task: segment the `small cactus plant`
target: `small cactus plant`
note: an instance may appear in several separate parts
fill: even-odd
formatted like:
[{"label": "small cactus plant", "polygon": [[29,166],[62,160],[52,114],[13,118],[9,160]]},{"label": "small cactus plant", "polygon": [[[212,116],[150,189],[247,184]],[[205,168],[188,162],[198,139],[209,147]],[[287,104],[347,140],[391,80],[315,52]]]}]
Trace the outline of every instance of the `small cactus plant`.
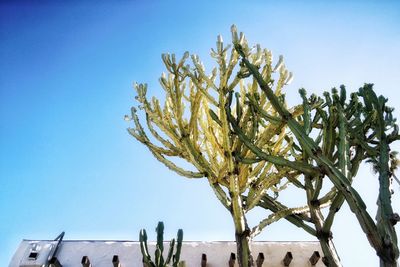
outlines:
[{"label": "small cactus plant", "polygon": [[[156,228],[157,236],[157,240],[155,253],[155,257],[154,261],[152,260],[148,250],[147,241],[147,234],[145,229],[142,229],[139,234],[139,237],[141,252],[143,256],[143,260],[144,266],[149,267],[185,267],[185,263],[180,261],[180,257],[182,245],[183,235],[183,230],[179,229],[177,233],[177,239],[171,239],[170,244],[166,260],[163,256],[164,246],[163,242],[164,226],[164,222],[159,222]],[[174,253],[175,241],[176,243],[176,250],[174,255]]]}]

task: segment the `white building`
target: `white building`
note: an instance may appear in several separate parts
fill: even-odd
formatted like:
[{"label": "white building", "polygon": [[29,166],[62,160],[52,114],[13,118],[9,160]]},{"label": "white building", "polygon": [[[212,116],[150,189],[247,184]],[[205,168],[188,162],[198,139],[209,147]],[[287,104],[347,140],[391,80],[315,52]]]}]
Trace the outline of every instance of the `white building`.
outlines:
[{"label": "white building", "polygon": [[[143,267],[139,241],[85,241],[63,240],[59,238],[56,240],[23,240],[20,244],[11,261],[8,267],[43,267],[47,266],[52,267],[109,267]],[[322,253],[318,242],[252,242],[252,250],[253,256],[257,263],[256,266],[272,267],[285,266],[298,267],[315,266],[320,267],[324,266],[321,259]],[[191,241],[182,243],[181,260],[185,262],[187,267],[211,267],[238,266],[235,259],[236,247],[235,242],[197,242]],[[154,256],[155,243],[149,241],[149,250]],[[168,251],[169,243],[165,241],[165,252]]]}]

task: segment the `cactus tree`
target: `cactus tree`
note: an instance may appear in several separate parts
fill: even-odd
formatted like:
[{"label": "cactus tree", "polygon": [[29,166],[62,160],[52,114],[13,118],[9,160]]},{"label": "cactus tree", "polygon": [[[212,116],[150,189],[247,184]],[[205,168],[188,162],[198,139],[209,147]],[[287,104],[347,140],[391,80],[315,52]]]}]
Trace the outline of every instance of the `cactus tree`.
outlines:
[{"label": "cactus tree", "polygon": [[[313,182],[311,175],[307,187],[311,188],[312,197],[318,196],[322,178],[327,177],[333,184],[338,193],[333,200],[333,206],[339,208],[344,200],[348,203],[370,243],[380,258],[381,266],[396,266],[399,253],[394,225],[399,221],[399,215],[393,212],[391,204],[391,194],[389,186],[397,162],[394,158],[394,153],[390,151],[390,143],[399,139],[398,128],[392,115],[393,109],[386,106],[387,99],[381,96],[377,97],[370,84],[364,85],[357,94],[353,94],[349,103],[345,103],[346,96],[344,87],[342,87],[340,95],[334,90],[332,99],[327,93],[325,107],[331,109],[330,114],[321,108],[313,114],[317,117],[312,118],[311,109],[304,90],[302,92],[304,115],[301,122],[285,105],[275,94],[268,76],[260,71],[267,62],[257,62],[252,59],[248,45],[237,41],[233,44],[240,55],[243,68],[255,79],[276,112],[278,118],[286,123],[298,144],[298,151],[301,151],[304,164],[311,168],[319,168]],[[373,163],[379,176],[379,194],[377,203],[378,209],[375,222],[367,211],[365,203],[356,190],[352,185],[352,180],[358,168],[358,163],[363,160],[367,160]],[[268,160],[269,152],[251,142],[247,142],[248,147],[260,158]],[[325,126],[320,139],[314,140],[310,135],[310,130],[319,123]],[[331,209],[327,217],[327,223],[321,226],[323,236],[329,230],[333,220],[335,209]],[[247,140],[241,132],[243,142]],[[302,171],[307,179],[308,174]],[[287,167],[283,163],[281,167]]]},{"label": "cactus tree", "polygon": [[[250,74],[245,66],[239,64],[239,53],[229,46],[224,46],[222,38],[218,37],[216,50],[211,49],[211,56],[217,61],[217,66],[208,74],[197,55],[191,55],[191,63],[189,63],[189,53],[185,53],[183,57],[177,60],[175,55],[164,54],[162,58],[168,74],[163,73],[159,81],[165,92],[165,99],[163,104],[156,98],[147,98],[147,84],[136,84],[138,108],[133,107],[131,116],[126,116],[126,120],[132,120],[134,126],[128,129],[129,133],[148,148],[157,159],[173,171],[188,178],[205,178],[221,203],[230,212],[234,224],[239,266],[253,266],[249,241],[267,225],[283,216],[278,216],[268,222],[264,221],[250,229],[246,219],[246,213],[256,207],[266,193],[279,191],[285,183],[295,182],[300,173],[314,174],[315,170],[304,163],[287,160],[288,151],[292,149],[293,142],[286,132],[286,123],[277,123],[278,113],[261,91],[256,79],[248,78]],[[272,64],[272,56],[270,51],[261,49],[258,45],[253,51],[248,51],[248,55],[256,62],[266,58],[268,63],[262,70],[263,75],[275,79],[273,95],[283,103],[282,89],[291,79],[291,74],[287,72],[279,72],[281,61],[274,68]],[[232,102],[233,94],[235,99],[232,109],[236,116],[236,122],[249,138],[249,142],[269,151],[268,160],[250,161],[257,155],[250,149],[232,132],[227,116],[228,103]],[[259,113],[253,106],[245,104],[248,92],[256,96],[264,115],[270,119],[260,124],[257,117]],[[247,47],[247,42],[243,35],[238,36],[233,26],[233,40]],[[193,166],[195,170],[184,169],[173,159],[182,159]],[[289,111],[296,116],[303,114],[303,108],[300,104]],[[140,119],[138,109],[144,111],[145,118]],[[144,119],[147,127],[143,126]],[[303,223],[296,219],[299,224]]]},{"label": "cactus tree", "polygon": [[[364,115],[364,108],[356,93],[351,94],[350,100],[346,102],[346,88],[342,85],[339,92],[336,88],[332,88],[332,94],[324,92],[324,100],[314,95],[308,98],[304,89],[298,90],[303,100],[303,115],[297,118],[307,135],[317,144],[321,147],[322,155],[330,159],[346,176],[351,184],[356,175],[361,162],[369,157],[364,146],[359,146],[360,138],[373,129]],[[306,195],[309,215],[302,214],[301,219],[305,222],[312,223],[316,232],[316,236],[319,240],[325,256],[323,259],[327,266],[341,266],[339,257],[332,242],[331,228],[336,214],[344,202],[344,195],[334,187],[325,195],[321,195],[321,191],[325,191],[324,187],[332,185],[324,177],[324,173],[320,172],[317,176],[304,175],[304,183],[300,183],[298,187],[304,190]],[[300,146],[295,145],[290,153],[295,160],[300,160],[312,166],[313,160]],[[286,208],[283,204],[265,195],[260,203],[261,207],[274,211],[278,208]],[[235,119],[228,115],[234,130],[243,141],[248,142],[246,137],[235,123]],[[268,153],[259,149],[251,148],[257,153],[259,158],[264,158]],[[322,208],[330,208],[325,218],[322,212]],[[257,101],[248,102],[259,110]],[[293,214],[286,219],[292,219]]]}]

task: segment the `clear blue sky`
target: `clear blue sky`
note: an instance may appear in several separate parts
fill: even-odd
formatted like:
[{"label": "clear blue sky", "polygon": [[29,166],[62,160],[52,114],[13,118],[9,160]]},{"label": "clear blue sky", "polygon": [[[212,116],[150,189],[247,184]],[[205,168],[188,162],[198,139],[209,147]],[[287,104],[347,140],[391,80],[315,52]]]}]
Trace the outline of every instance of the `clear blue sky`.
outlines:
[{"label": "clear blue sky", "polygon": [[[395,115],[399,118],[400,50],[400,5],[398,1],[332,1],[328,4],[315,1],[224,1],[201,1],[191,4],[187,1],[121,1],[54,1],[1,1],[0,7],[0,263],[6,265],[22,239],[51,239],[66,230],[66,239],[137,239],[139,229],[144,227],[151,231],[160,219],[166,222],[166,238],[172,237],[180,226],[185,230],[185,240],[234,240],[233,227],[229,216],[216,199],[204,180],[187,180],[171,172],[155,160],[147,149],[130,137],[126,131],[128,124],[122,119],[133,104],[132,82],[146,82],[150,84],[149,95],[161,95],[157,80],[163,69],[160,54],[166,52],[182,53],[186,50],[200,55],[206,63],[210,62],[208,53],[219,33],[230,41],[229,28],[234,22],[248,37],[251,43],[259,42],[277,55],[285,55],[288,68],[294,72],[295,80],[286,90],[290,104],[298,101],[297,89],[304,86],[310,92],[319,93],[344,83],[351,90],[355,90],[365,82],[375,82],[377,92],[390,98],[390,105],[397,107]],[[352,214],[345,206],[334,227],[334,240],[345,266],[378,266],[378,262]],[[284,221],[269,227],[259,240],[308,240],[312,238]],[[376,180],[369,166],[364,166],[355,184],[365,198],[371,213],[375,212]],[[399,186],[395,185],[394,208],[400,210]],[[264,215],[263,211],[258,211],[250,223]],[[288,198],[288,202],[295,202],[299,199]]]}]

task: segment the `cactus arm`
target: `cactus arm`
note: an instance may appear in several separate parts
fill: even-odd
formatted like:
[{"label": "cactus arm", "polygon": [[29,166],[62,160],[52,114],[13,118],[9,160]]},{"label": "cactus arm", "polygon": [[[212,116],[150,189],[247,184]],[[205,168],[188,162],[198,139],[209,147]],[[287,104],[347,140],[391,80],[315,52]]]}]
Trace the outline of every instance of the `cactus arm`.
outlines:
[{"label": "cactus arm", "polygon": [[[254,202],[257,195],[259,195],[260,191],[266,191],[262,187],[263,181],[267,180],[269,179],[263,179],[267,174],[265,173],[269,173],[273,167],[273,164],[269,163],[265,165],[263,163],[262,165],[263,169],[261,173],[261,167],[258,172],[257,176],[253,176],[253,178],[248,180],[247,188],[249,188],[249,191],[246,198],[246,208],[247,210],[251,210],[254,206]],[[280,179],[280,177],[276,182],[272,184],[279,183]],[[272,180],[276,180],[276,177],[275,179]]]},{"label": "cactus arm", "polygon": [[[262,197],[266,192],[266,190],[276,184],[281,180],[283,175],[289,171],[289,168],[284,168],[275,173],[271,173],[273,174],[268,175],[268,179],[259,179],[253,186],[258,189],[253,191],[255,191],[255,192],[247,198],[246,205],[246,209],[247,211],[253,209],[260,201]],[[249,187],[251,189],[254,187]]]},{"label": "cactus arm", "polygon": [[159,222],[156,228],[157,236],[157,244],[156,246],[160,253],[159,254],[159,265],[161,266],[164,264],[163,255],[162,256],[164,249],[163,241],[164,230],[164,226],[163,222]]},{"label": "cactus arm", "polygon": [[171,161],[167,159],[160,154],[156,152],[151,150],[152,153],[155,157],[157,159],[166,166],[166,167],[182,176],[189,178],[201,178],[205,177],[205,173],[203,172],[196,172],[185,170],[182,168],[178,166]]},{"label": "cactus arm", "polygon": [[272,106],[276,109],[277,113],[285,120],[287,120],[291,115],[282,105],[278,99],[278,98],[274,93],[267,83],[266,83],[261,75],[253,64],[251,64],[244,52],[243,49],[242,45],[238,44],[233,44],[235,45],[235,49],[237,50],[241,57],[243,62],[250,72],[252,74],[259,84],[261,89],[266,93],[267,97],[270,101]]},{"label": "cactus arm", "polygon": [[199,131],[198,117],[200,116],[201,108],[201,104],[203,101],[203,97],[200,91],[194,92],[194,85],[189,85],[190,87],[190,96],[189,100],[190,104],[190,115],[189,126],[188,124],[190,135],[192,136],[193,140],[198,140],[200,132]]},{"label": "cactus arm", "polygon": [[[236,118],[237,122],[238,125],[243,128],[243,129],[246,133],[246,134],[250,135],[250,133],[253,129],[254,123],[254,121],[251,116],[251,111],[248,105],[245,105],[245,101],[246,97],[245,98],[246,91],[251,90],[250,85],[249,85],[247,90],[243,84],[243,80],[241,80],[240,86],[240,90],[241,100],[239,104],[240,106],[235,108],[237,108],[242,109],[241,116],[241,117]],[[240,155],[248,156],[252,153],[241,141],[241,140],[235,137],[235,144],[234,149],[237,151],[241,151]],[[228,109],[230,112],[230,105],[228,106],[226,110],[228,113]],[[252,141],[257,142],[257,139]],[[229,121],[229,114],[227,117]],[[260,140],[263,137],[259,137]],[[231,91],[228,92],[231,93]]]},{"label": "cactus arm", "polygon": [[[237,65],[239,58],[239,56],[236,50],[235,49],[231,49],[231,53],[228,65],[226,71],[226,81],[228,81],[229,77],[231,77],[233,71],[235,66]],[[229,87],[233,89],[236,85],[238,81],[238,80],[237,76],[234,76],[234,79]]]},{"label": "cactus arm", "polygon": [[208,87],[204,88],[198,83],[197,79],[191,71],[187,68],[185,68],[186,74],[188,75],[193,79],[191,79],[193,83],[194,83],[196,87],[207,99],[207,100],[215,106],[218,107],[219,105],[217,101],[216,101],[214,97],[207,92]]},{"label": "cactus arm", "polygon": [[246,94],[247,99],[248,99],[252,106],[256,108],[257,112],[264,118],[268,121],[272,123],[279,123],[283,121],[278,117],[274,116],[273,116],[268,113],[263,109],[260,106],[257,102],[257,100],[250,94]]},{"label": "cactus arm", "polygon": [[[345,199],[343,195],[344,194],[337,193],[335,197],[334,197],[327,216],[326,217],[323,228],[324,233],[325,232],[329,232],[331,228],[333,223],[334,217],[339,210],[343,204]],[[351,161],[350,177],[354,177],[356,174],[360,164],[363,158],[363,155],[364,151],[359,147],[358,146],[356,150],[356,154],[354,157]],[[322,202],[325,200],[321,198],[319,201]],[[337,191],[334,187],[334,191],[336,192]]]},{"label": "cactus arm", "polygon": [[[180,75],[179,68],[175,67],[170,69],[170,73],[174,74],[169,76],[169,80],[163,77],[161,79],[161,83],[167,92],[167,101],[166,107],[164,110],[165,120],[160,119],[157,115],[152,116],[153,121],[158,121],[157,125],[166,132],[173,132],[174,133],[172,137],[176,144],[183,145],[184,149],[189,154],[189,158],[185,158],[191,162],[198,169],[202,172],[207,172],[209,177],[214,177],[212,170],[206,161],[197,150],[189,138],[189,134],[186,129],[186,126],[182,119],[183,113],[182,100],[183,92],[179,80]],[[143,103],[146,113],[150,115],[154,113],[146,99],[146,88],[143,86],[137,86],[138,96],[139,101]],[[172,57],[172,61],[170,56],[164,55],[162,59],[166,62],[174,62],[174,54]],[[176,120],[176,125],[172,125],[171,115],[169,112],[167,106],[172,110],[172,114]],[[179,128],[180,135],[174,132],[176,127]],[[170,122],[168,127],[166,126],[164,121]],[[165,127],[170,129],[169,131],[165,131]],[[172,166],[172,163],[167,165]]]},{"label": "cactus arm", "polygon": [[[323,130],[323,139],[322,152],[326,155],[332,155],[335,146],[336,134],[335,129],[336,127],[334,119],[335,115],[331,113],[335,113],[334,112],[330,112],[329,118],[326,119],[325,124],[326,124]],[[330,111],[332,111],[330,107]]]},{"label": "cactus arm", "polygon": [[336,214],[339,210],[343,203],[345,199],[343,195],[339,192],[337,192],[336,196],[335,196],[329,209],[329,212],[323,224],[323,226],[322,231],[325,232],[325,233],[330,231]]},{"label": "cactus arm", "polygon": [[301,88],[299,91],[301,96],[303,100],[303,117],[302,115],[303,121],[303,126],[304,130],[307,135],[311,132],[311,118],[310,111],[311,113],[311,108],[306,97],[306,92],[304,88]]},{"label": "cactus arm", "polygon": [[289,208],[282,210],[280,210],[270,215],[266,218],[261,221],[260,222],[257,226],[253,227],[251,231],[251,237],[253,238],[259,234],[264,228],[272,223],[277,221],[283,218],[285,218],[293,214],[302,213],[306,212],[309,210],[308,206],[303,206],[305,207]]},{"label": "cactus arm", "polygon": [[[226,82],[220,80],[219,102],[220,106],[219,111],[219,116],[221,123],[221,129],[222,145],[227,166],[227,173],[229,177],[229,191],[233,194],[232,199],[237,198],[240,190],[239,186],[238,175],[234,173],[234,163],[232,155],[232,146],[231,142],[229,124],[226,113],[226,106],[230,104],[232,97],[232,92],[229,95],[230,100],[226,98],[224,90],[226,90]],[[220,62],[220,67],[221,75],[224,75],[223,70],[226,67],[221,66],[225,62]],[[232,201],[233,209],[239,209],[239,206],[236,206],[236,201]],[[224,47],[220,39],[217,43],[219,47]],[[220,56],[223,57],[223,55]]]},{"label": "cactus arm", "polygon": [[209,109],[209,114],[214,121],[220,126],[222,126],[222,123],[217,114],[211,109]]},{"label": "cactus arm", "polygon": [[[314,189],[312,193],[312,199],[318,199],[318,197],[322,188],[323,184],[323,178],[320,174],[320,176],[315,177],[315,184]],[[306,186],[305,187],[306,189]]]},{"label": "cactus arm", "polygon": [[[348,177],[349,181],[352,181],[353,177],[355,174],[362,159],[360,156],[361,154],[359,149],[356,154],[352,162],[350,161],[348,135],[347,127],[346,123],[347,119],[345,116],[345,110],[343,110],[343,102],[345,98],[344,94],[345,94],[344,88],[345,87],[341,86],[341,92],[340,99],[339,103],[336,103],[339,125],[339,135],[338,154],[340,155],[338,158],[339,163],[339,167],[342,173]],[[339,191],[333,200],[328,214],[322,227],[322,231],[326,233],[330,231],[333,223],[334,217],[342,205],[345,199],[344,195],[341,193]]]},{"label": "cactus arm", "polygon": [[139,119],[136,113],[135,109],[132,109],[132,119],[134,122],[136,127],[135,129],[129,128],[128,132],[139,141],[147,146],[154,156],[167,167],[172,170],[183,176],[190,178],[200,178],[204,177],[204,173],[198,172],[187,171],[181,168],[176,165],[171,161],[167,159],[163,156],[163,152],[169,154],[164,150],[159,148],[151,143],[144,130],[140,123]]},{"label": "cactus arm", "polygon": [[[154,128],[151,121],[149,116],[146,113],[146,119],[148,128],[151,133],[162,145],[168,149],[167,151],[171,151],[172,153],[169,154],[169,156],[182,156],[178,148],[171,143],[170,141],[165,139],[160,136]],[[168,155],[165,153],[164,153],[164,154]]]},{"label": "cactus arm", "polygon": [[182,246],[183,236],[183,230],[181,229],[179,229],[177,235],[177,244],[176,251],[173,258],[173,267],[178,267],[179,261],[180,263],[180,258]]},{"label": "cactus arm", "polygon": [[151,261],[151,257],[148,252],[147,239],[147,234],[145,230],[143,229],[142,229],[139,234],[139,239],[141,252],[143,256],[143,260],[148,266],[152,267],[156,267],[156,265]]},{"label": "cactus arm", "polygon": [[[223,155],[223,149],[217,136],[216,133],[218,133],[218,125],[212,117],[208,109],[207,103],[204,103],[204,107],[202,111],[205,116],[206,116],[206,120],[201,120],[199,121],[200,127],[203,133],[204,133],[204,137],[203,140],[207,140],[206,145],[206,152],[208,156],[209,160],[215,163],[218,163],[217,157],[220,155]],[[219,168],[219,164],[217,168],[218,170]]]},{"label": "cactus arm", "polygon": [[130,128],[129,127],[128,132],[132,135],[139,141],[145,144],[149,143],[148,144],[149,148],[150,148],[164,154],[172,156],[175,154],[174,151],[168,149],[164,149],[157,146],[150,142],[150,141],[142,126],[136,113],[136,109],[132,107],[131,111],[132,119],[135,125],[135,128]]},{"label": "cactus arm", "polygon": [[164,267],[163,260],[162,252],[161,251],[159,247],[157,246],[156,245],[155,256],[155,265],[158,267]]},{"label": "cactus arm", "polygon": [[237,133],[239,139],[247,146],[256,154],[258,158],[272,163],[281,166],[287,166],[304,173],[308,173],[311,175],[317,174],[315,170],[309,165],[294,161],[287,160],[281,157],[269,155],[264,152],[251,142],[236,123],[234,118],[228,111],[228,118],[234,131]]},{"label": "cactus arm", "polygon": [[[146,96],[147,90],[147,84],[136,84],[135,87],[137,94],[137,99],[142,106],[140,108],[144,109],[146,116],[156,124],[170,139],[174,141],[175,144],[179,144],[178,139],[179,141],[179,136],[175,129],[174,123],[172,121],[169,104],[168,100],[162,112],[158,100],[151,101],[153,102],[153,108],[148,101]],[[164,89],[168,92],[170,91],[169,86],[171,85],[161,83]],[[132,117],[134,118],[135,112],[136,114],[136,109],[132,107]]]},{"label": "cactus arm", "polygon": [[[217,175],[213,171],[206,161],[205,159],[191,141],[188,136],[189,135],[184,134],[186,128],[182,125],[178,127],[180,127],[180,131],[183,132],[183,141],[186,147],[190,152],[192,159],[191,161],[198,164],[197,168],[207,168],[208,172],[207,171],[207,176],[217,197],[225,207],[225,208],[229,209],[231,204],[225,193],[219,185],[215,183]],[[192,59],[195,65],[197,70],[207,82],[208,86],[214,87],[213,82],[205,75],[202,67],[199,62],[198,57],[193,56]],[[210,137],[209,129],[205,132],[208,137]],[[208,139],[217,142],[215,138],[210,138]],[[218,145],[215,146],[218,147]],[[179,104],[181,103],[176,103]]]},{"label": "cactus arm", "polygon": [[300,174],[301,173],[297,171],[293,173],[296,175],[287,175],[286,178],[295,186],[299,188],[304,190],[305,188],[305,187],[298,178],[298,177]]},{"label": "cactus arm", "polygon": [[[290,207],[288,207],[280,202],[276,199],[272,197],[267,194],[265,194],[262,198],[259,204],[259,206],[264,208],[269,207],[271,207],[271,212],[276,212],[280,210],[286,210]],[[288,216],[290,217],[294,217],[298,220],[299,220],[303,222],[311,223],[312,221],[308,211],[307,211],[303,213],[295,213],[291,215]]]},{"label": "cactus arm", "polygon": [[[189,161],[199,170],[208,174],[208,177],[216,177],[210,165],[204,157],[196,147],[192,141],[186,129],[186,126],[182,119],[182,105],[180,101],[176,101],[175,113],[177,114],[177,123],[181,136],[180,140],[183,145],[188,152],[189,156]],[[177,76],[175,79],[175,83],[178,83]],[[176,94],[179,95],[179,93]]]},{"label": "cactus arm", "polygon": [[339,168],[344,176],[347,176],[349,181],[351,181],[351,179],[349,171],[350,160],[349,151],[349,144],[347,138],[348,134],[347,131],[346,120],[343,109],[341,105],[337,105],[337,111],[339,122],[339,138],[338,153],[340,156],[338,157],[339,163]]},{"label": "cactus arm", "polygon": [[[218,92],[219,90],[219,88],[215,85],[214,81],[209,78],[205,73],[204,67],[200,61],[199,57],[196,55],[192,55],[191,58],[197,72],[201,79],[203,79],[207,84],[207,86],[213,89]],[[213,103],[219,103],[216,101],[210,101]],[[217,105],[218,107],[218,104]]]},{"label": "cactus arm", "polygon": [[[149,149],[157,160],[158,160],[166,166],[166,167],[182,176],[189,178],[202,178],[205,176],[204,173],[198,172],[194,172],[185,170],[182,168],[178,166],[171,161],[167,159],[162,155],[156,151],[149,148]],[[130,134],[134,136],[136,139],[136,136],[134,132],[128,130]]]},{"label": "cactus arm", "polygon": [[215,53],[214,49],[211,49],[212,53],[217,60],[218,66],[219,66],[220,80],[219,79],[220,84],[219,89],[224,88],[221,86],[225,86],[227,82],[228,77],[226,72],[227,68],[226,61],[226,52],[228,48],[229,50],[229,45],[224,49],[222,36],[220,34],[217,39],[216,46],[217,44],[217,50]]},{"label": "cactus arm", "polygon": [[169,248],[166,260],[165,261],[166,264],[169,264],[171,262],[172,258],[175,245],[175,240],[174,238],[170,241],[169,246]]},{"label": "cactus arm", "polygon": [[[215,177],[214,171],[212,169],[210,165],[199,150],[195,145],[190,136],[186,128],[187,128],[182,118],[183,114],[183,109],[181,101],[177,101],[180,99],[180,93],[176,92],[177,98],[176,96],[174,109],[176,114],[177,124],[179,130],[181,134],[180,140],[183,145],[188,153],[190,162],[199,170],[208,174],[208,177]],[[178,73],[175,73],[174,84],[175,82],[175,88],[179,88]]]},{"label": "cactus arm", "polygon": [[[316,236],[316,232],[314,228],[313,228],[304,222],[309,222],[312,220],[304,214],[307,214],[305,213],[300,213],[298,214],[294,213],[284,217],[284,218],[291,223],[296,226],[303,229],[304,230],[308,233],[314,236]],[[271,211],[275,213],[279,211],[280,210],[287,210],[288,208],[276,200],[274,200],[267,195],[265,195],[262,200],[258,205],[259,206],[265,209],[271,210]]]},{"label": "cactus arm", "polygon": [[168,156],[176,156],[180,153],[174,151],[168,150],[170,149],[165,149],[161,147],[159,147],[150,142],[146,135],[136,133],[135,129],[131,128],[128,128],[128,132],[133,136],[140,142],[146,145],[147,145],[150,150],[155,151],[160,154],[162,154]]},{"label": "cactus arm", "polygon": [[230,200],[225,192],[219,184],[215,182],[209,181],[209,183],[213,190],[215,194],[218,199],[228,211],[229,210],[231,209],[231,200]]}]

